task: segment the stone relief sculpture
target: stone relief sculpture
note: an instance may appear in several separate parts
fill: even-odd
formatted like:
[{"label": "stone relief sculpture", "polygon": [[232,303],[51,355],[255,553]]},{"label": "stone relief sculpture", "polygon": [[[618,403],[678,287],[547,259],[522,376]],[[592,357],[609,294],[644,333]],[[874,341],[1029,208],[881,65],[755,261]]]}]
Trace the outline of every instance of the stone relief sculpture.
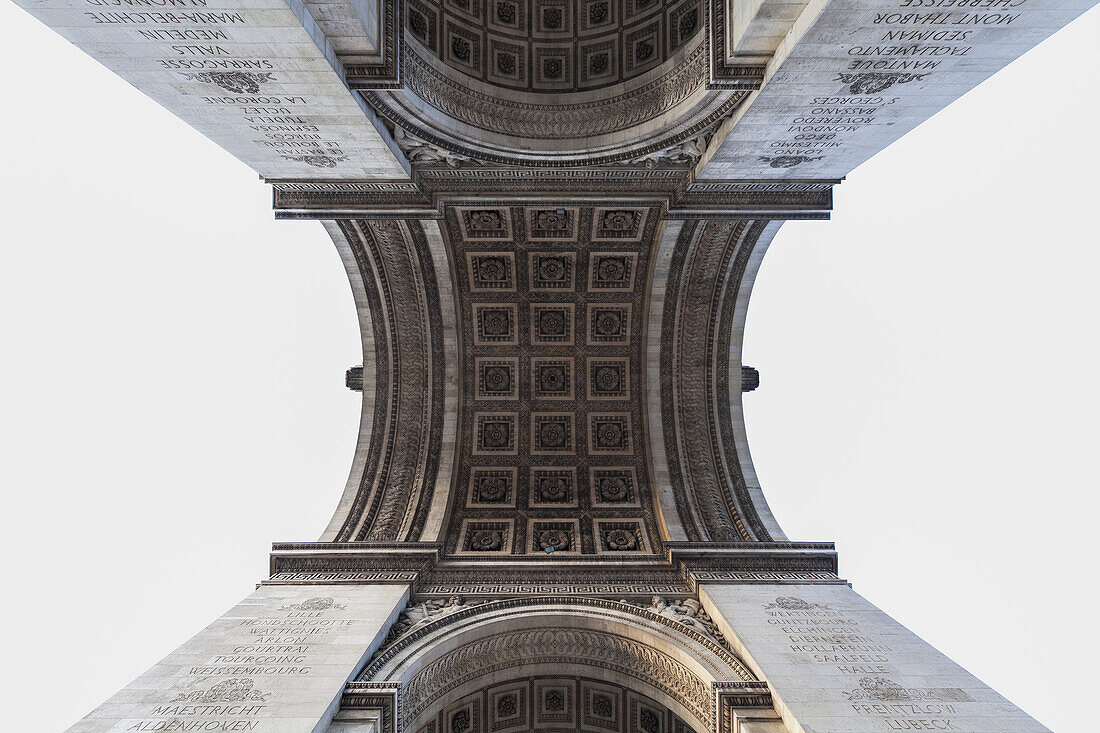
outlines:
[{"label": "stone relief sculpture", "polygon": [[394,126],[394,139],[411,164],[430,165],[442,164],[454,168],[458,168],[464,165],[473,166],[481,165],[476,159],[448,151],[443,148],[426,142],[408,133],[400,127]]},{"label": "stone relief sculpture", "polygon": [[689,139],[668,148],[620,162],[618,165],[629,166],[641,166],[649,169],[664,165],[691,165],[697,162],[704,154],[710,135],[704,134]]},{"label": "stone relief sculpture", "polygon": [[443,617],[473,606],[480,605],[486,601],[476,601],[468,602],[463,596],[451,596],[445,599],[429,599],[416,603],[410,602],[394,624],[387,638],[387,644],[408,633]]},{"label": "stone relief sculpture", "polygon": [[728,647],[727,643],[716,624],[703,608],[701,603],[695,598],[686,598],[680,601],[667,599],[658,595],[654,595],[647,610],[677,622],[701,633],[718,642],[724,647]]}]

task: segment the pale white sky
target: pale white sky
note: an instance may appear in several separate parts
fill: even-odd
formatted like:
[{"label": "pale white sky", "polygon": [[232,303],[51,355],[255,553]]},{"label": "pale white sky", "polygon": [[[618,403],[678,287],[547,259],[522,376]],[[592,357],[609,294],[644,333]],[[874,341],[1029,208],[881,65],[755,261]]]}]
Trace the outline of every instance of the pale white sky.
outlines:
[{"label": "pale white sky", "polygon": [[[343,388],[343,369],[361,360],[351,295],[334,249],[318,223],[272,221],[269,190],[255,174],[9,3],[0,6],[0,61],[5,80],[0,153],[0,344],[0,481],[5,501],[0,526],[7,571],[0,616],[7,640],[3,684],[7,730],[48,731],[66,727],[246,595],[265,574],[270,541],[316,539],[339,497],[351,459],[358,420],[358,396]],[[1100,352],[1095,322],[1100,309],[1096,123],[1100,106],[1094,70],[1100,11],[1094,10],[852,174],[838,190],[833,221],[786,224],[765,260],[750,310],[745,360],[762,371],[762,387],[745,398],[754,461],[777,518],[793,540],[836,540],[844,574],[861,593],[1056,731],[1093,731],[1098,593],[1095,563]]]}]

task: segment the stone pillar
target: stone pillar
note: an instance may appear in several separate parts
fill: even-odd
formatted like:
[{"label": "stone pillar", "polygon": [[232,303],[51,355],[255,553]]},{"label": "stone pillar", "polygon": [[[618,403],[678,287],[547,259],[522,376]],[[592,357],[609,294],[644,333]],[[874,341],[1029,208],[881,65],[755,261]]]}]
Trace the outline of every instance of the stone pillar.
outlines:
[{"label": "stone pillar", "polygon": [[741,658],[771,689],[775,707],[792,733],[813,733],[936,730],[988,733],[1045,732],[1046,728],[848,587],[839,584],[699,584],[700,599]]},{"label": "stone pillar", "polygon": [[350,585],[270,585],[259,589],[69,729],[77,733],[128,731],[255,731],[259,733],[326,732],[344,688],[383,641],[389,627],[408,601],[408,584]]}]

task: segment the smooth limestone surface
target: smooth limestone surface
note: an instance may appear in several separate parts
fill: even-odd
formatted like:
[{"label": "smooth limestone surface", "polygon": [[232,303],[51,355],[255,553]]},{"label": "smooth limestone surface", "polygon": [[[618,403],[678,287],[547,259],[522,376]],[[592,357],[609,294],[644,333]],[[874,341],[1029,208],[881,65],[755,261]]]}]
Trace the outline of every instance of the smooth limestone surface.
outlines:
[{"label": "smooth limestone surface", "polygon": [[772,688],[775,707],[792,733],[880,733],[888,731],[965,731],[969,733],[1050,733],[1048,729],[845,585],[706,585],[700,587],[701,600],[743,660]]},{"label": "smooth limestone surface", "polygon": [[350,179],[406,177],[406,173],[313,38],[284,0],[15,0],[22,8],[266,178]]},{"label": "smooth limestone surface", "polygon": [[70,728],[73,733],[180,731],[255,731],[259,733],[298,733],[327,730],[344,686],[382,642],[388,628],[408,599],[407,585],[306,585],[298,586],[263,586]]},{"label": "smooth limestone surface", "polygon": [[700,174],[701,179],[744,178],[841,178],[1094,5],[1094,0],[830,0],[826,2],[810,2],[772,61],[765,86],[744,105],[731,132]]}]

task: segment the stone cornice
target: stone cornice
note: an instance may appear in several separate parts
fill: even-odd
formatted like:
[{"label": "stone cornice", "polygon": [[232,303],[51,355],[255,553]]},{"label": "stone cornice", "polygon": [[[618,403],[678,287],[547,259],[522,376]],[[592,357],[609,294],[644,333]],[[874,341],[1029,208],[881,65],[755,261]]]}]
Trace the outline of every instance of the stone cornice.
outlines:
[{"label": "stone cornice", "polygon": [[837,575],[837,556],[833,543],[763,542],[727,543],[667,542],[664,560],[627,562],[599,557],[573,557],[559,562],[536,557],[522,563],[517,556],[506,561],[444,560],[441,543],[318,542],[314,543],[274,543],[271,555],[269,584],[350,583],[409,583],[423,595],[519,596],[557,592],[575,594],[642,596],[693,591],[698,583],[758,583],[763,582],[844,583]]},{"label": "stone cornice", "polygon": [[832,189],[840,180],[712,180],[691,182],[689,171],[674,169],[588,169],[549,171],[509,169],[450,170],[434,169],[417,172],[416,181],[340,181],[272,180],[273,206],[278,219],[442,219],[444,205],[464,197],[496,194],[531,201],[568,196],[577,201],[605,201],[617,197],[660,202],[668,219],[751,218],[784,219],[828,219],[833,204]]}]

